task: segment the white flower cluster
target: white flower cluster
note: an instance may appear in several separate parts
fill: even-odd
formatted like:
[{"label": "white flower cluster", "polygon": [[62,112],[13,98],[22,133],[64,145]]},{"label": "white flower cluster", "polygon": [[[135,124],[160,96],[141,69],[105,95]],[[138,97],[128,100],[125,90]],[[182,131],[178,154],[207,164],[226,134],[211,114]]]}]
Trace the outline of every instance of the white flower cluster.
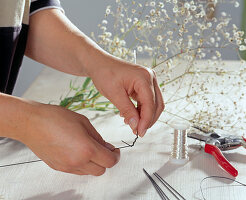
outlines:
[{"label": "white flower cluster", "polygon": [[[232,100],[232,91],[224,91],[220,84],[230,83],[236,87],[245,87],[246,80],[244,68],[238,73],[229,73],[224,67],[222,60],[223,56],[221,50],[227,48],[233,51],[246,51],[246,39],[243,38],[244,34],[236,25],[231,23],[231,14],[223,11],[214,16],[215,8],[217,5],[228,3],[237,8],[239,7],[239,3],[234,0],[189,1],[167,0],[155,0],[146,1],[136,0],[130,1],[116,0],[116,6],[107,6],[105,13],[105,18],[99,26],[100,30],[100,34],[95,39],[101,47],[117,57],[133,61],[133,51],[136,50],[140,55],[153,60],[153,66],[162,81],[161,87],[164,92],[163,94],[168,96],[169,92],[168,87],[170,86],[178,89],[166,98],[166,112],[169,112],[168,107],[169,103],[177,102],[181,100],[190,103],[182,109],[186,113],[188,109],[197,111],[188,119],[194,123],[212,127],[221,127],[226,124],[229,127],[235,127],[235,120],[239,120],[245,119],[246,114],[240,108],[240,104],[234,102],[240,102],[244,97],[244,92],[240,92],[240,96],[236,95],[238,99],[233,100],[229,105],[233,105],[234,109],[233,114],[229,107],[221,107],[218,99],[227,97]],[[181,64],[183,68],[182,73],[178,76],[173,77],[172,75]],[[200,69],[196,63],[202,61],[208,65],[204,68]],[[113,24],[115,29],[111,30],[107,29],[108,24]],[[217,88],[216,95],[211,95],[212,88]],[[218,84],[216,77],[220,77],[223,81]],[[213,87],[208,87],[208,80]],[[239,127],[241,123],[236,123]],[[185,87],[189,89],[184,90]]]}]

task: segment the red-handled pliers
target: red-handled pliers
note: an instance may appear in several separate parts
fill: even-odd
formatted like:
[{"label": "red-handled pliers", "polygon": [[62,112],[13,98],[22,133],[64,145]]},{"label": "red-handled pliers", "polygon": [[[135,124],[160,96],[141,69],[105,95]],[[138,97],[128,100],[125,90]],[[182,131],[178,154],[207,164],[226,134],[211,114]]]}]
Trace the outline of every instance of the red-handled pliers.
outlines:
[{"label": "red-handled pliers", "polygon": [[222,136],[214,132],[207,131],[198,127],[194,127],[188,132],[187,136],[190,138],[196,139],[200,141],[204,141],[205,142],[205,146],[204,148],[205,152],[210,154],[214,156],[219,165],[230,174],[235,177],[238,175],[238,172],[230,163],[224,156],[221,151],[224,151],[238,148],[238,147],[242,146],[246,149],[246,138],[238,136],[230,135],[224,135]]}]

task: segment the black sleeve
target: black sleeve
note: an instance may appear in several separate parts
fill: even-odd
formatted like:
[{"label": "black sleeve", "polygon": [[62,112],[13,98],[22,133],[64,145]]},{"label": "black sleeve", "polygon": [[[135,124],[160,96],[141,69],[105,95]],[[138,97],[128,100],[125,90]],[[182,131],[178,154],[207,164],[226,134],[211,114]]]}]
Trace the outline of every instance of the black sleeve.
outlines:
[{"label": "black sleeve", "polygon": [[64,11],[61,6],[59,0],[32,0],[31,3],[30,12],[30,16],[35,13],[41,10],[52,8],[56,8],[61,10],[63,13]]}]

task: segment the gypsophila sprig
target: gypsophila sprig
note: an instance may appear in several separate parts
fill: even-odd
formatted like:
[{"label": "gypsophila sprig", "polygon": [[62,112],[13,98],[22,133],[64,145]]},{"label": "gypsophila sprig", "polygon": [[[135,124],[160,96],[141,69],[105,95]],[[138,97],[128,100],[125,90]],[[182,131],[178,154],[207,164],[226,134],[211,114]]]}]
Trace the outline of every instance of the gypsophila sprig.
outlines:
[{"label": "gypsophila sprig", "polygon": [[[92,38],[104,49],[110,53],[120,58],[133,62],[134,58],[134,49],[138,54],[138,58],[142,57],[147,61],[142,63],[146,66],[153,68],[157,73],[161,88],[164,96],[166,107],[165,111],[166,115],[162,121],[166,123],[173,117],[179,117],[187,120],[196,125],[203,126],[203,128],[217,128],[225,130],[241,130],[245,122],[246,116],[244,105],[245,100],[246,76],[246,66],[243,60],[240,68],[233,68],[223,61],[223,49],[229,49],[235,52],[246,50],[244,34],[232,21],[231,14],[224,11],[214,14],[216,7],[222,4],[229,4],[237,8],[239,7],[239,3],[234,0],[190,1],[164,0],[148,1],[130,1],[116,0],[115,5],[108,5],[105,11],[105,17],[98,26],[100,31],[99,35],[92,34]],[[75,96],[64,98],[60,104],[74,110],[86,108],[91,108],[96,109],[100,102],[99,99],[100,95],[92,84],[86,91],[83,87],[79,89],[77,87]],[[101,108],[95,110],[105,110],[116,109],[113,107],[109,107],[110,101],[106,105],[100,104]],[[148,60],[152,60],[152,65],[148,64]],[[107,25],[114,24],[113,29]]]}]

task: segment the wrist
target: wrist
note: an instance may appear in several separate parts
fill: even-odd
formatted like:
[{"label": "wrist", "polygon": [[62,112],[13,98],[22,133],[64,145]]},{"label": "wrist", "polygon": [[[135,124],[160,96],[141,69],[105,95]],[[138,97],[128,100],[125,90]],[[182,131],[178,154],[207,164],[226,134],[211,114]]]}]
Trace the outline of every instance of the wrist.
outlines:
[{"label": "wrist", "polygon": [[91,78],[100,71],[101,71],[101,69],[105,70],[105,67],[109,66],[112,61],[114,57],[113,57],[96,44],[95,42],[85,35],[83,33],[80,37],[80,39],[79,48],[77,48],[76,55],[78,62],[79,62],[82,69],[79,71],[82,71],[84,76],[91,77]]},{"label": "wrist", "polygon": [[29,130],[32,123],[32,119],[36,116],[38,105],[40,103],[37,103],[12,96],[3,94],[0,94],[0,129],[1,137],[6,137],[21,141],[25,138]]}]

